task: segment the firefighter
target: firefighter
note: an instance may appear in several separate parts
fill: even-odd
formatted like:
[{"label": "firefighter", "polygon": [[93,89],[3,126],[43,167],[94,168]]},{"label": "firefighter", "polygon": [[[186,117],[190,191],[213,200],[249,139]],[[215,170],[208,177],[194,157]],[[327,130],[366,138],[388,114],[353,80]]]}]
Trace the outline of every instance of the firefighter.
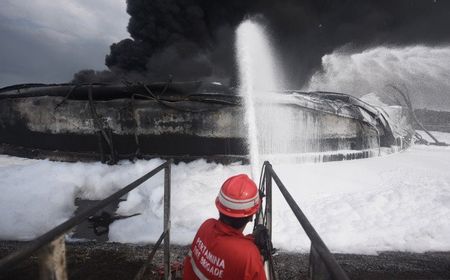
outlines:
[{"label": "firefighter", "polygon": [[246,174],[241,174],[229,178],[224,182],[216,199],[215,203],[219,213],[219,219],[208,219],[201,225],[194,239],[187,257],[184,259],[184,266],[183,279],[258,279],[265,280],[266,276],[264,271],[262,259],[258,247],[256,246],[252,235],[243,236],[243,231],[248,222],[252,221],[254,215],[259,209],[261,202],[256,184]]}]

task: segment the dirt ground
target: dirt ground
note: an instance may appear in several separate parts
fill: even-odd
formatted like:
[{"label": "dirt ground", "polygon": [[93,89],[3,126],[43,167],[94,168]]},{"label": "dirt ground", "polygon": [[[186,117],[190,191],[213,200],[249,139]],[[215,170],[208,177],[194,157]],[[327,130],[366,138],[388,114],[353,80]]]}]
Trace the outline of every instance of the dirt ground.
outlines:
[{"label": "dirt ground", "polygon": [[[450,252],[432,252],[421,254],[398,252],[383,252],[376,256],[372,255],[337,254],[335,256],[338,262],[347,273],[351,279],[450,279]],[[69,242],[67,246],[67,265],[69,279],[98,280],[133,279],[150,252],[152,245],[143,245],[96,242]],[[278,252],[274,258],[276,271],[279,279],[308,279],[309,254],[297,254],[282,252]],[[37,256],[31,256],[19,265],[6,271],[0,272],[0,279],[38,279]],[[171,246],[171,259],[174,272],[181,269],[181,265],[188,248],[180,246]],[[158,250],[150,272],[146,275],[148,279],[159,279],[161,275],[163,250]],[[0,258],[5,256],[24,245],[24,243],[3,241],[0,245]]]}]

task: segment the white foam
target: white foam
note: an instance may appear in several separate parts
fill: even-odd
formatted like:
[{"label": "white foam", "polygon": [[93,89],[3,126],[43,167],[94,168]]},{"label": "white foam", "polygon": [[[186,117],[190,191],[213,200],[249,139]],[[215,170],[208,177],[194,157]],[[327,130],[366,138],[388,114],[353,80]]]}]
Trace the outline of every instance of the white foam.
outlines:
[{"label": "white foam", "polygon": [[[450,147],[415,146],[406,151],[381,157],[350,161],[298,164],[274,164],[274,168],[285,185],[330,249],[335,252],[358,253],[373,253],[384,250],[396,250],[420,252],[450,250],[450,208],[448,202],[450,198]],[[27,240],[34,238],[69,218],[75,210],[74,198],[100,199],[124,186],[163,162],[162,160],[123,162],[116,166],[110,166],[97,163],[61,163],[42,160],[26,160],[14,157],[0,156],[0,235],[0,239]],[[250,172],[250,166],[238,164],[227,166],[199,160],[188,164],[182,163],[172,166],[172,242],[176,244],[189,244],[198,228],[205,219],[218,216],[214,201],[221,184],[231,175]],[[163,177],[161,173],[130,193],[127,201],[120,204],[118,214],[129,215],[139,212],[141,215],[112,223],[109,238],[121,242],[155,242],[162,232],[163,194]],[[287,250],[308,252],[310,244],[304,232],[278,191],[274,189],[273,216],[273,240],[275,247]],[[450,139],[450,133],[435,134],[443,141]],[[252,226],[247,226],[248,233]]]},{"label": "white foam", "polygon": [[414,106],[446,110],[450,109],[450,47],[446,46],[437,47],[423,46],[409,46],[407,47],[378,47],[358,52],[348,52],[336,51],[322,57],[322,70],[314,74],[304,90],[310,91],[317,90],[340,92],[351,94],[358,97],[371,92],[375,92],[379,94],[387,93],[392,98],[395,92],[387,86],[392,85],[409,92]]}]

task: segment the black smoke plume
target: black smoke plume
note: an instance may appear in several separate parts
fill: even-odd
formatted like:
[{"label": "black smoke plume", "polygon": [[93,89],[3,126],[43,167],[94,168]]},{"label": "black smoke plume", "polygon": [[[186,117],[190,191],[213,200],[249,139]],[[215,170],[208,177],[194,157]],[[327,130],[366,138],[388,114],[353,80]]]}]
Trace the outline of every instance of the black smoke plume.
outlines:
[{"label": "black smoke plume", "polygon": [[317,70],[322,56],[336,49],[360,49],[380,45],[393,45],[397,46],[415,44],[437,45],[450,42],[450,1],[438,0],[333,0],[256,0],[250,1],[234,0],[222,1],[200,0],[127,0],[127,11],[131,17],[127,28],[132,38],[112,44],[104,62],[116,76],[134,80],[157,81],[166,80],[170,74],[177,81],[198,79],[217,80],[224,82],[235,82],[234,41],[234,30],[244,18],[254,15],[261,15],[273,38],[275,46],[281,57],[284,68],[293,87],[301,86],[313,71]]},{"label": "black smoke plume", "polygon": [[85,69],[79,71],[75,73],[71,83],[80,84],[102,83],[104,83],[108,84],[116,82],[118,78],[113,72],[106,70],[101,71],[97,71],[90,69]]}]

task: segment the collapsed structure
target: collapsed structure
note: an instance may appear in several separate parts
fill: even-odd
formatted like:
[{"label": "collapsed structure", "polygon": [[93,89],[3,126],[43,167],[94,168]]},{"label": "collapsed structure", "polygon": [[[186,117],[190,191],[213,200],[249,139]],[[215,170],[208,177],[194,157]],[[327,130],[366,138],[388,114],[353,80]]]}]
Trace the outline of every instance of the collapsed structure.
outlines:
[{"label": "collapsed structure", "polygon": [[[169,157],[184,160],[204,158],[222,161],[245,159],[248,153],[246,143],[247,131],[244,120],[244,108],[240,97],[236,95],[235,90],[216,83],[188,82],[182,83],[127,84],[119,85],[92,84],[88,85],[60,84],[49,85],[41,84],[30,84],[11,86],[0,89],[0,153],[33,158],[48,158],[62,160],[97,160],[113,163],[120,159],[131,158]],[[311,144],[292,152],[322,155],[322,160],[338,160],[365,157],[385,151],[394,151],[408,147],[414,133],[406,112],[401,107],[389,106],[382,108],[373,106],[354,97],[342,93],[285,91],[279,103],[295,115],[294,121],[309,123],[314,126],[314,136],[302,132],[301,126],[296,126],[299,130],[292,141]]]}]

